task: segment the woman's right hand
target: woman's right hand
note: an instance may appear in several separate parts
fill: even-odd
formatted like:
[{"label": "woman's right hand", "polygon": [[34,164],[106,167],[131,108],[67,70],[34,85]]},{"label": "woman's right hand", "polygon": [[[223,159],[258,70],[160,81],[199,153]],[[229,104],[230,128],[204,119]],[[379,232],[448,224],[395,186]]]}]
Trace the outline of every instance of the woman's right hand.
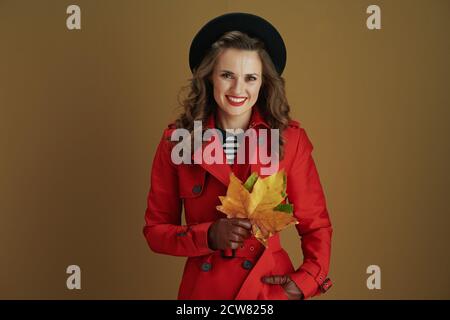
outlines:
[{"label": "woman's right hand", "polygon": [[243,241],[251,235],[252,226],[249,219],[239,218],[221,218],[214,222],[210,227],[208,231],[208,243],[209,247],[213,250],[224,250],[228,248],[236,249],[243,244]]}]

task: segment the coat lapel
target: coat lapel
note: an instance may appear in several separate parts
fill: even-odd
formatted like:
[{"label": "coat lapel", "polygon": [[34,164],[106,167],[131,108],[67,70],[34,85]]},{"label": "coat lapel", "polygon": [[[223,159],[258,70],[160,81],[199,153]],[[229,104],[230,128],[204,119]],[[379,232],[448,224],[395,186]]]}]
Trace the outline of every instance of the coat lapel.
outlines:
[{"label": "coat lapel", "polygon": [[[272,167],[273,170],[269,170],[270,165],[272,164],[261,164],[258,152],[260,151],[260,147],[263,150],[268,150],[267,141],[264,141],[267,139],[262,139],[262,137],[258,135],[257,137],[258,149],[257,147],[255,151],[254,149],[254,154],[250,155],[250,159],[253,159],[250,163],[251,167],[251,172],[257,172],[259,176],[264,177],[268,176],[278,171],[279,166]],[[261,170],[262,168],[266,168],[266,170],[262,171]]]},{"label": "coat lapel", "polygon": [[[197,159],[201,159],[201,163],[199,165],[212,175],[227,187],[229,184],[230,175],[232,171],[230,165],[227,164],[225,154],[223,150],[222,144],[220,142],[221,140],[216,131],[213,135],[215,137],[202,145],[202,147],[195,150],[192,156],[192,160]],[[204,151],[207,146],[212,147],[213,143],[215,150],[219,152],[219,156],[222,162],[218,163],[211,161],[209,154],[205,154]]]},{"label": "coat lapel", "polygon": [[[227,163],[225,153],[224,153],[220,138],[216,132],[213,133],[214,138],[209,141],[202,144],[202,148],[198,148],[192,155],[192,159],[202,159],[200,166],[203,168],[227,187],[229,184],[229,178],[232,171],[231,166]],[[270,126],[265,121],[260,112],[259,108],[256,104],[252,110],[252,115],[250,121],[249,128],[253,128],[257,130],[259,128],[265,128],[270,130]],[[203,156],[209,156],[204,154],[204,149],[212,143],[217,143],[216,150],[218,150],[221,158],[221,163],[209,162],[212,164],[205,163],[205,160]],[[261,176],[261,168],[266,166],[259,163],[257,153],[262,144],[267,144],[269,141],[260,141],[258,137],[258,148],[255,148],[255,153],[250,156],[251,172],[256,172]],[[215,117],[214,111],[208,118],[205,124],[205,130],[216,128]]]}]

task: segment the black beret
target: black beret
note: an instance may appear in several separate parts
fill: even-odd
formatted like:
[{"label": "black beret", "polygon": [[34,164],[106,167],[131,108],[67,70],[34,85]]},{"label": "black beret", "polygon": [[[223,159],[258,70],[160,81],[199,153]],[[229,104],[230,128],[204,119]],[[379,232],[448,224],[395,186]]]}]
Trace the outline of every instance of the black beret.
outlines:
[{"label": "black beret", "polygon": [[201,62],[213,43],[219,39],[225,33],[231,31],[240,31],[247,34],[251,37],[255,37],[264,42],[265,49],[271,58],[279,75],[283,72],[286,62],[286,50],[284,42],[281,36],[274,26],[264,19],[258,16],[252,14],[235,12],[222,15],[215,18],[205,24],[195,36],[191,44],[189,54],[189,64],[192,72]]}]

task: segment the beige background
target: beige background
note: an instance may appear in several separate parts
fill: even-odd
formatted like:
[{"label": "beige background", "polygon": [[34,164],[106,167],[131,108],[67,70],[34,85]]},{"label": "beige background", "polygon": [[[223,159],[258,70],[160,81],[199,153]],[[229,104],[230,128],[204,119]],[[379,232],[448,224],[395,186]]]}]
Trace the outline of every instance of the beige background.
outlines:
[{"label": "beige background", "polygon": [[[142,234],[151,163],[163,128],[177,113],[177,93],[189,78],[188,51],[191,39],[206,21],[225,12],[244,11],[260,15],[271,21],[284,37],[288,50],[287,66],[284,74],[293,117],[302,123],[315,147],[314,156],[325,192],[334,230],[330,277],[335,285],[322,299],[450,299],[449,194],[449,61],[450,1],[371,1],[367,0],[325,1],[135,1],[90,0],[64,1],[0,1],[0,298],[79,299],[175,299],[185,258],[157,255],[149,250]],[[74,2],[82,8],[82,31],[69,31],[66,27],[66,7]],[[377,3],[382,9],[382,30],[371,31],[366,28],[366,7]],[[298,238],[292,228],[283,233],[283,243],[297,266],[301,260]],[[66,266],[78,264],[82,271],[82,291],[66,289]],[[382,290],[368,290],[366,286],[366,268],[372,264],[380,265],[382,273]]]}]

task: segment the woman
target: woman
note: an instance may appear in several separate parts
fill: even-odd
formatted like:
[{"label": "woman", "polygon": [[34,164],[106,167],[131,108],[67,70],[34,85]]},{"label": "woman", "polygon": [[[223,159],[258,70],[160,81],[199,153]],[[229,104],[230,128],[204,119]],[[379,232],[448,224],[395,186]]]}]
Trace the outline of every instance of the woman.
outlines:
[{"label": "woman", "polygon": [[[285,66],[286,54],[283,40],[275,28],[261,17],[242,13],[231,13],[213,19],[202,28],[193,40],[190,51],[190,64],[193,75],[188,96],[183,103],[184,113],[165,130],[153,161],[144,234],[151,249],[158,253],[188,257],[178,295],[179,299],[305,299],[326,291],[332,284],[326,277],[329,266],[332,230],[322,189],[311,153],[313,147],[303,128],[289,117],[289,110],[281,74]],[[287,175],[287,198],[294,207],[294,215],[300,223],[295,226],[300,236],[304,260],[299,268],[294,268],[287,253],[281,246],[278,234],[270,236],[267,249],[252,235],[250,220],[241,218],[227,219],[225,215],[216,210],[220,196],[225,195],[231,172],[244,182],[253,171],[264,177],[262,170],[268,164],[249,162],[250,156],[244,140],[239,146],[229,148],[230,134],[224,138],[222,156],[226,161],[219,163],[185,161],[181,163],[173,160],[175,143],[172,135],[178,128],[195,135],[194,121],[200,121],[203,130],[212,129],[231,132],[236,129],[255,129],[258,136],[258,146],[272,148],[279,155],[278,170],[284,169]],[[261,139],[260,129],[278,130],[280,139],[268,146],[269,138]],[[202,145],[182,159],[193,160],[196,153],[204,151],[211,141]],[[234,150],[244,148],[246,163],[238,163]],[[186,225],[181,225],[181,212],[184,205]]]}]

